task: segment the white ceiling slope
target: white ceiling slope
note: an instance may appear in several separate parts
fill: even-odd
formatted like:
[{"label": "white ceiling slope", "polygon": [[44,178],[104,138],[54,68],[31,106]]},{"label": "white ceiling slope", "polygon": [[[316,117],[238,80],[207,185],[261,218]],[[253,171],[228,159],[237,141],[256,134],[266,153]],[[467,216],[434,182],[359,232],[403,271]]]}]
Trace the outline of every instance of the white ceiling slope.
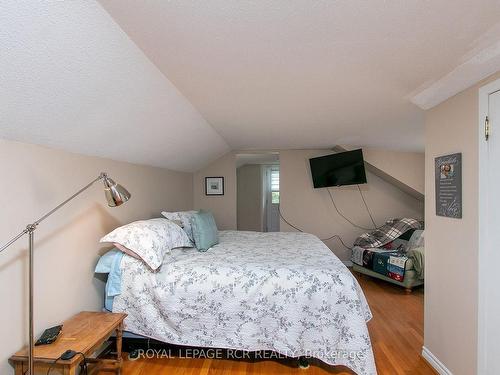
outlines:
[{"label": "white ceiling slope", "polygon": [[475,47],[461,59],[461,63],[443,77],[422,87],[411,99],[413,103],[426,110],[435,106],[454,95],[462,91],[494,73],[500,71],[500,21],[486,33],[472,43]]},{"label": "white ceiling slope", "polygon": [[133,0],[99,0],[104,7],[144,52],[195,106],[233,149],[323,148],[341,144],[423,150],[423,111],[409,100],[416,90],[441,78],[460,63],[462,57],[475,47],[474,42],[500,19],[500,2],[496,0],[437,0],[427,1],[375,0],[371,1],[285,0],[228,1],[224,0],[151,0],[146,2]]},{"label": "white ceiling slope", "polygon": [[193,171],[227,151],[229,147],[192,105],[137,47],[99,4],[93,1],[33,1],[1,0],[0,8],[0,137],[58,148],[80,153],[185,171]]},{"label": "white ceiling slope", "polygon": [[133,0],[100,0],[106,11],[96,1],[34,1],[0,0],[0,137],[64,149],[74,152],[185,171],[194,171],[230,149],[326,148],[336,144],[382,147],[405,150],[423,150],[423,110],[409,100],[423,106],[442,99],[442,82],[455,89],[464,83],[455,81],[467,71],[478,75],[477,62],[482,63],[481,74],[495,68],[499,49],[495,24],[500,18],[500,0],[441,0],[425,1],[375,0],[371,1],[291,0],[256,1],[152,0],[146,2]]}]

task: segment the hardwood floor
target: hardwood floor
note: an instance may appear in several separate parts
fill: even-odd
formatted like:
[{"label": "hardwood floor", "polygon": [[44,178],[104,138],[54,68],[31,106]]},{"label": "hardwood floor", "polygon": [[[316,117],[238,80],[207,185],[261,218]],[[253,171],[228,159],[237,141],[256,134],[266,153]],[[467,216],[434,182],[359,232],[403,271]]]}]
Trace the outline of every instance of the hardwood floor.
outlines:
[{"label": "hardwood floor", "polygon": [[421,356],[423,341],[424,315],[424,298],[423,287],[416,288],[412,293],[407,295],[402,288],[367,276],[356,275],[362,287],[371,309],[374,318],[368,324],[378,371],[379,374],[416,374],[437,374]]},{"label": "hardwood floor", "polygon": [[[423,343],[423,288],[418,288],[410,295],[405,294],[404,289],[366,276],[356,275],[365,293],[373,314],[373,319],[368,323],[379,375],[414,374],[436,374],[433,370],[420,355]],[[122,375],[158,375],[162,374],[177,375],[254,375],[291,375],[295,374],[308,375],[324,375],[328,374],[349,375],[354,373],[345,368],[333,367],[325,365],[320,362],[313,362],[307,370],[298,369],[296,360],[247,360],[166,358],[162,359],[141,359],[130,361],[125,358]]]}]

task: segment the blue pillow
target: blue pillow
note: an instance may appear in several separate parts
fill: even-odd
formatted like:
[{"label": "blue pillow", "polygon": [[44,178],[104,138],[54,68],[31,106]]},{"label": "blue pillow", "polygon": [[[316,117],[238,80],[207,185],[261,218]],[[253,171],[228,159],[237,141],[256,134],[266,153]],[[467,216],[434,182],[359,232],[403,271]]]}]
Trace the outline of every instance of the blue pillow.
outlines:
[{"label": "blue pillow", "polygon": [[95,269],[95,273],[109,273],[106,285],[106,297],[110,297],[115,296],[121,294],[121,263],[124,253],[118,250],[113,249],[101,256]]},{"label": "blue pillow", "polygon": [[114,249],[107,252],[100,257],[97,264],[95,268],[95,273],[110,273],[113,263],[115,256],[121,251],[117,250]]},{"label": "blue pillow", "polygon": [[212,213],[208,211],[201,210],[191,216],[191,223],[195,245],[199,251],[206,251],[213,246],[219,243],[218,230]]}]

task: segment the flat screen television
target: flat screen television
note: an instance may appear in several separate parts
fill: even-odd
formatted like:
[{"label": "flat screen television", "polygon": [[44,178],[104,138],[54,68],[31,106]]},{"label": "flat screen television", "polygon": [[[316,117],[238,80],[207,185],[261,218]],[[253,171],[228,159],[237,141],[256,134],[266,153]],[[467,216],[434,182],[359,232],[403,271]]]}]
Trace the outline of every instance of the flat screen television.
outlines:
[{"label": "flat screen television", "polygon": [[367,182],[364,164],[363,154],[361,149],[351,151],[343,152],[310,159],[310,165],[314,188],[320,188],[336,186],[363,184]]}]

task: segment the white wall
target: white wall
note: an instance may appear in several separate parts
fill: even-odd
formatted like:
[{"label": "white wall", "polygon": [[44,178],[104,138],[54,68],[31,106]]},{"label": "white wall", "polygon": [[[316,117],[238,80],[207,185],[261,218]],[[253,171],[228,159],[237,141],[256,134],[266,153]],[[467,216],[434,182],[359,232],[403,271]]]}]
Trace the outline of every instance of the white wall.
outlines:
[{"label": "white wall", "polygon": [[[289,150],[280,152],[280,205],[283,216],[292,224],[321,238],[326,238],[336,234],[340,235],[346,244],[351,246],[354,240],[362,233],[366,231],[354,227],[339,216],[332,205],[331,199],[326,189],[314,189],[310,172],[309,159],[313,157],[331,154],[332,150]],[[367,173],[368,184],[360,185],[368,205],[373,215],[377,225],[383,224],[387,219],[397,217],[411,217],[423,220],[423,202],[419,201],[372,174]],[[373,227],[356,185],[330,188],[331,192],[340,211],[356,224],[368,228]],[[350,251],[342,246],[337,239],[325,242],[341,260],[346,261],[350,260]],[[281,231],[291,231],[295,230],[281,220]],[[416,169],[424,167],[417,165],[407,167]],[[393,163],[398,163],[397,158]]]},{"label": "white wall", "polygon": [[[94,186],[42,223],[35,233],[35,331],[38,335],[45,328],[58,324],[80,310],[100,310],[103,305],[103,283],[94,278],[93,270],[99,255],[105,249],[97,242],[103,235],[120,225],[139,219],[159,217],[161,210],[182,210],[192,208],[192,175],[163,169],[136,165],[93,157],[89,157],[11,141],[0,140],[0,175],[2,179],[0,199],[0,243],[6,242],[30,223],[96,177],[102,171],[108,172],[113,179],[127,188],[132,194],[131,200],[120,207],[107,208],[101,183]],[[14,372],[7,361],[8,357],[27,343],[27,238],[23,238],[0,254],[0,294],[2,301],[0,312],[0,374],[10,374]]]},{"label": "white wall", "polygon": [[[321,238],[329,237],[333,234],[339,234],[349,246],[364,231],[354,228],[344,220],[335,212],[326,189],[313,189],[308,159],[312,157],[333,153],[331,150],[280,150],[280,187],[281,211],[291,223]],[[195,173],[194,182],[194,208],[203,208],[212,210],[220,229],[235,229],[237,213],[235,153],[229,153],[209,166]],[[362,185],[363,192],[378,225],[383,224],[387,219],[395,217],[414,217],[422,220],[424,215],[423,203],[374,175],[368,172],[368,185]],[[356,186],[350,187],[332,188],[332,192],[341,211],[356,223],[369,228],[371,223]],[[226,193],[224,197],[206,197],[204,191],[204,176],[225,176]],[[409,165],[408,158],[394,158],[393,163],[403,163],[408,169],[418,175],[424,169],[423,158],[413,158],[413,163]],[[344,248],[334,239],[326,243],[341,260],[350,260],[350,251]],[[282,231],[294,230],[281,220],[280,227]],[[382,149],[377,153],[383,153]]]},{"label": "white wall", "polygon": [[[235,230],[237,227],[237,190],[236,167],[236,158],[235,153],[229,152],[206,167],[194,173],[193,181],[194,203],[194,208],[210,210],[214,215],[218,228],[222,230]],[[205,177],[217,177],[219,176],[224,177],[224,196],[205,196]]]},{"label": "white wall", "polygon": [[[478,88],[486,83],[499,78],[500,74],[495,75],[460,93],[428,111],[426,117],[425,135],[426,139],[426,232],[426,260],[425,326],[424,345],[455,375],[472,375],[477,373],[477,325],[478,281],[478,120]],[[462,152],[463,206],[463,219],[454,219],[435,216],[434,158],[456,152]]]},{"label": "white wall", "polygon": [[406,152],[368,148],[364,148],[363,152],[365,160],[375,167],[383,171],[421,194],[425,194],[425,170],[424,165],[425,161],[425,157],[424,153],[418,152]]}]

